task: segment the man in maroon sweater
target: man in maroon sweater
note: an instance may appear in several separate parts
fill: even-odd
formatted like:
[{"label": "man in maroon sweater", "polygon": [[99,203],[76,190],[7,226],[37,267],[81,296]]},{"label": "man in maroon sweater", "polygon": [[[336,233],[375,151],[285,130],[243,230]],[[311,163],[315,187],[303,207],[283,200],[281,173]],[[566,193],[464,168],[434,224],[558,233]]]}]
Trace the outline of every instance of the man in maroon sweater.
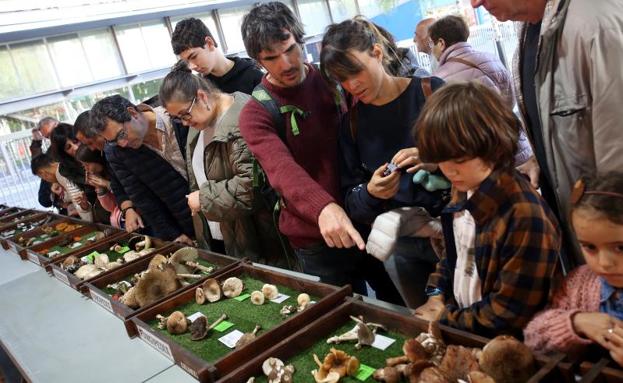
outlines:
[{"label": "man in maroon sweater", "polygon": [[255,7],[243,18],[242,33],[247,53],[268,71],[261,82],[280,106],[293,106],[298,110],[283,115],[286,125],[286,143],[279,137],[272,116],[264,106],[253,99],[243,109],[240,118],[240,130],[250,149],[259,161],[273,186],[280,194],[286,206],[281,210],[279,226],[281,232],[288,237],[305,272],[319,276],[323,282],[338,285],[350,283],[355,291],[365,295],[365,280],[369,282],[380,299],[397,303],[402,301],[380,262],[364,252],[365,242],[340,205],[342,201],[338,168],[338,131],[343,114],[336,107],[333,90],[324,82],[319,71],[305,62],[302,46],[303,27],[286,5],[278,2],[269,2]]}]

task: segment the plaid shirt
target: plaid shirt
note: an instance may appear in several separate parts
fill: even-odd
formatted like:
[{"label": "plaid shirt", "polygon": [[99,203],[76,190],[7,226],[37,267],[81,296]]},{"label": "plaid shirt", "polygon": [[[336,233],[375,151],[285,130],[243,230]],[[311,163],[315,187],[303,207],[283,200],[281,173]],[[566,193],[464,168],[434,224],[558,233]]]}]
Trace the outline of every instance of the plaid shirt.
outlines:
[{"label": "plaid shirt", "polygon": [[[556,218],[542,199],[525,178],[517,173],[494,172],[484,180],[470,199],[466,200],[464,194],[459,202],[448,206],[441,214],[446,247],[446,254],[437,265],[437,270],[429,278],[429,289],[438,288],[444,292],[447,304],[441,318],[441,323],[489,337],[505,333],[521,336],[521,330],[538,310],[544,307],[559,275],[558,261],[560,242]],[[475,256],[482,289],[482,300],[464,309],[457,307],[453,298],[454,271],[457,259],[452,224],[454,213],[467,208],[476,222]]]}]

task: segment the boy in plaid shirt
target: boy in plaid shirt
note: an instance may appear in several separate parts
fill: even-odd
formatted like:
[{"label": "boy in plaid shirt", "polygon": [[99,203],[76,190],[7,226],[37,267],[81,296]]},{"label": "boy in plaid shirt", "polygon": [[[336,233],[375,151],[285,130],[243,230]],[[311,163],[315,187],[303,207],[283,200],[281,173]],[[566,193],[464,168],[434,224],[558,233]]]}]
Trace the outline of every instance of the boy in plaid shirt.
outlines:
[{"label": "boy in plaid shirt", "polygon": [[453,200],[442,213],[445,249],[435,273],[431,274],[427,288],[428,302],[416,310],[416,315],[428,320],[439,319],[441,323],[489,337],[505,333],[521,337],[521,330],[534,314],[545,306],[559,274],[558,263],[560,240],[556,219],[541,197],[525,178],[513,169],[513,155],[516,151],[520,126],[516,118],[497,93],[476,82],[447,85],[431,96],[415,127],[421,161],[437,163],[444,174],[453,183]]}]

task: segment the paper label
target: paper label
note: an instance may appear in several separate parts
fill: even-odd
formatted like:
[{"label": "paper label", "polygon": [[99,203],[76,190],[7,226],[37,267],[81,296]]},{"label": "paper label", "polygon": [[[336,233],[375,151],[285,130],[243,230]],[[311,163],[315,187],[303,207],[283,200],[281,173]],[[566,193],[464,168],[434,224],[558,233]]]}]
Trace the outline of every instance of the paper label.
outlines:
[{"label": "paper label", "polygon": [[52,271],[54,276],[60,281],[69,286],[70,284],[67,275],[61,271],[55,268],[53,268]]},{"label": "paper label", "polygon": [[198,380],[199,378],[198,373],[193,369],[182,362],[180,362],[180,365],[185,371]]},{"label": "paper label", "polygon": [[228,321],[221,321],[214,329],[214,330],[219,332],[223,332],[234,326],[234,323],[232,323]]},{"label": "paper label", "polygon": [[219,341],[229,348],[233,349],[238,341],[244,334],[239,330],[235,330],[231,332],[218,339]]},{"label": "paper label", "polygon": [[39,259],[36,255],[29,252],[28,254],[27,252],[27,256],[30,261],[40,266],[41,264]]},{"label": "paper label", "polygon": [[75,249],[76,248],[82,246],[82,243],[80,242],[76,242],[69,245],[69,248]]},{"label": "paper label", "polygon": [[234,298],[232,299],[234,299],[241,302],[249,298],[250,296],[249,292],[244,294],[240,295]]},{"label": "paper label", "polygon": [[48,253],[47,252],[47,256],[51,258],[56,256],[62,253],[59,252],[61,251],[55,250],[53,251],[52,251]]},{"label": "paper label", "polygon": [[355,376],[356,379],[361,381],[365,381],[366,380],[374,373],[375,369],[371,367],[364,364],[360,364],[359,370],[357,372]]},{"label": "paper label", "polygon": [[139,333],[139,337],[147,343],[159,351],[168,358],[172,361],[174,361],[174,359],[169,345],[151,333],[147,330],[140,326],[137,326]]},{"label": "paper label", "polygon": [[287,300],[290,296],[280,293],[279,293],[277,297],[271,300],[271,302],[278,303],[278,304],[282,303]]},{"label": "paper label", "polygon": [[375,334],[375,338],[373,344],[372,342],[371,346],[380,350],[384,350],[386,349],[395,342],[395,339],[390,338],[379,334]]},{"label": "paper label", "polygon": [[112,313],[113,311],[112,304],[108,296],[104,296],[101,294],[90,288],[89,290],[92,300],[99,305],[104,308],[108,311]]},{"label": "paper label", "polygon": [[200,317],[205,317],[205,315],[204,314],[200,312],[197,312],[187,317],[188,320],[192,322],[193,322]]}]

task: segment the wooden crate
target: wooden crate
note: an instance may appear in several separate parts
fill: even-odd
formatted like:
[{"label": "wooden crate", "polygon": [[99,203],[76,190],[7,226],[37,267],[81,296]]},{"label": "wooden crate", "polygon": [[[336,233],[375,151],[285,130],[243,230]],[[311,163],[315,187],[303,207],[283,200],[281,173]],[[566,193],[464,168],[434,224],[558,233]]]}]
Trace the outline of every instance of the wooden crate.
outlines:
[{"label": "wooden crate", "polygon": [[[4,225],[0,227],[0,245],[6,250],[10,250],[13,246],[9,239],[27,231],[32,230],[48,222],[54,218],[42,212],[38,212],[28,216],[16,222],[10,224]],[[30,227],[30,230],[24,230],[17,227],[21,225],[34,225],[34,227]],[[14,231],[10,234],[3,234],[10,230]]]},{"label": "wooden crate", "polygon": [[[260,349],[243,365],[218,379],[218,383],[246,382],[248,378],[264,376],[262,372],[262,363],[271,356],[281,359],[285,364],[292,358],[307,351],[318,343],[323,342],[342,328],[350,323],[355,326],[349,316],[363,316],[365,321],[384,324],[391,333],[396,333],[406,338],[412,338],[428,330],[428,322],[415,317],[402,314],[365,303],[353,298],[349,298],[342,304],[290,336],[278,342],[271,347]],[[530,383],[543,382],[563,382],[561,373],[557,368],[557,364],[565,355],[561,355],[556,358],[536,357],[539,368],[537,372],[529,381]],[[488,339],[449,327],[441,325],[440,327],[444,340],[448,345],[452,344],[480,348],[487,343]],[[311,371],[295,371],[294,382],[314,382]],[[338,345],[326,345],[344,350],[346,342]],[[388,354],[383,357],[394,357],[400,355]],[[348,353],[357,357],[357,351]],[[366,382],[375,382],[370,377]],[[325,355],[318,355],[322,361]],[[385,366],[370,366],[374,368],[379,368]],[[312,354],[307,355],[311,360]],[[365,359],[359,362],[366,363]],[[348,348],[353,348],[352,343]]]},{"label": "wooden crate", "polygon": [[[22,243],[29,240],[32,238],[35,238],[43,234],[45,229],[52,228],[60,223],[68,223],[75,224],[77,223],[81,225],[88,224],[81,221],[72,219],[68,217],[61,216],[54,214],[49,214],[53,219],[48,223],[26,232],[21,233],[7,239],[7,243],[8,242],[11,249],[21,256],[24,250],[31,246],[26,246]],[[24,239],[21,243],[19,239]],[[58,235],[62,235],[62,233]]]},{"label": "wooden crate", "polygon": [[133,316],[141,312],[148,310],[174,295],[189,288],[193,288],[207,278],[216,276],[228,270],[236,265],[239,261],[238,259],[224,255],[204,250],[198,249],[198,253],[200,258],[218,267],[212,274],[194,284],[181,288],[159,301],[153,303],[142,308],[136,309],[131,308],[112,298],[105,290],[107,285],[118,282],[147,269],[150,261],[157,254],[167,255],[185,246],[178,243],[171,243],[148,255],[145,256],[103,275],[97,277],[81,286],[81,289],[95,302],[124,321],[127,332],[130,337],[136,336],[137,332],[136,327],[128,320]]},{"label": "wooden crate", "polygon": [[559,368],[562,372],[566,382],[598,383],[623,383],[623,369],[609,358],[602,357],[597,362],[591,362],[587,361],[581,356],[567,357],[559,363]]},{"label": "wooden crate", "polygon": [[79,251],[85,251],[97,247],[99,242],[115,237],[119,236],[125,232],[99,224],[84,224],[83,226],[71,232],[62,234],[44,242],[21,250],[20,253],[23,259],[28,260],[43,267],[45,267],[55,259],[48,256],[43,251],[53,247],[69,238],[70,239],[74,237],[83,236],[94,231],[102,231],[106,230],[110,233],[107,238],[100,240],[90,241],[62,255],[70,255],[78,252]]},{"label": "wooden crate", "polygon": [[7,207],[7,208],[0,210],[0,219],[6,218],[7,217],[13,214],[14,214],[27,209],[25,209],[17,207]]},{"label": "wooden crate", "polygon": [[[246,262],[241,262],[238,266],[218,276],[217,280],[221,283],[226,279],[234,276],[238,277],[247,276],[263,282],[273,284],[309,294],[320,298],[317,302],[301,312],[294,314],[275,327],[261,331],[255,340],[238,350],[234,350],[212,362],[208,362],[179,344],[168,336],[150,327],[149,322],[155,319],[157,314],[167,314],[179,307],[195,300],[195,288],[188,289],[155,306],[132,317],[131,321],[136,327],[141,338],[172,360],[191,375],[202,382],[214,382],[221,376],[231,373],[250,360],[262,350],[269,348],[276,343],[299,330],[339,304],[351,293],[350,285],[341,288],[254,266]],[[295,305],[297,297],[292,297]],[[282,305],[276,305],[279,310]],[[275,304],[269,302],[264,305]],[[232,315],[230,311],[228,318]],[[213,332],[212,337],[216,336]]]},{"label": "wooden crate", "polygon": [[[93,278],[82,280],[77,277],[73,274],[63,269],[61,265],[65,259],[71,255],[79,258],[95,251],[104,253],[109,251],[110,247],[115,244],[126,243],[131,238],[137,235],[121,232],[120,235],[110,237],[98,242],[96,246],[81,248],[76,252],[54,258],[52,262],[48,263],[45,267],[47,271],[52,273],[58,280],[71,287],[85,294],[87,290],[83,287],[86,282],[96,279],[106,274],[113,272],[115,269],[107,271]],[[150,237],[152,244],[152,252],[156,251],[165,246],[168,246],[169,243],[155,238]],[[138,259],[127,263],[137,262]]]},{"label": "wooden crate", "polygon": [[39,212],[35,210],[27,209],[29,210],[22,210],[6,216],[0,217],[0,230],[3,230],[3,227],[6,226],[10,225],[30,216],[34,214],[38,214]]}]

